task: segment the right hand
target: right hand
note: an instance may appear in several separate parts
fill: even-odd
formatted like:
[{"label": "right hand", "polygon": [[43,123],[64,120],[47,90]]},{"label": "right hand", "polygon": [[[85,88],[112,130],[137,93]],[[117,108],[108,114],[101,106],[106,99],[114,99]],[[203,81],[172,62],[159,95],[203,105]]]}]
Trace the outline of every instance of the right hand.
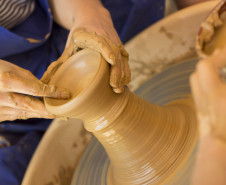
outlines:
[{"label": "right hand", "polygon": [[0,122],[8,120],[12,121],[17,119],[40,118],[44,118],[51,119],[56,117],[49,113],[46,109],[42,101],[35,97],[44,97],[61,98],[65,99],[70,97],[70,93],[66,90],[61,88],[57,88],[56,86],[52,85],[48,85],[43,83],[34,76],[31,72],[13,64],[3,60],[0,60]]},{"label": "right hand", "polygon": [[109,12],[105,8],[102,7],[98,8],[93,8],[88,11],[84,17],[84,11],[81,10],[77,11],[76,21],[75,22],[70,30],[70,32],[64,52],[58,60],[52,63],[44,74],[41,80],[42,82],[47,83],[49,82],[52,76],[63,63],[71,56],[76,53],[78,49],[82,49],[89,48],[95,50],[100,53],[103,57],[110,64],[110,84],[115,93],[121,93],[124,91],[124,87],[130,82],[131,78],[131,74],[128,62],[129,55],[123,46],[117,33],[115,29]]}]

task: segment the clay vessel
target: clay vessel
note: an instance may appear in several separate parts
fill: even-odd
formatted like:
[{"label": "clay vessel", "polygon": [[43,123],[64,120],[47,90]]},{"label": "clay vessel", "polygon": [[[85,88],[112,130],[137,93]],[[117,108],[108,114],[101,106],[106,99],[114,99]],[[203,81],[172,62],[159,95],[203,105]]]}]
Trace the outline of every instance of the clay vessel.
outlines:
[{"label": "clay vessel", "polygon": [[59,116],[83,119],[85,128],[95,136],[105,148],[111,162],[108,172],[108,185],[134,185],[157,184],[172,184],[176,177],[175,176],[181,169],[181,175],[189,176],[187,169],[189,165],[187,162],[195,146],[198,137],[195,113],[193,103],[190,98],[182,100],[175,101],[163,106],[152,104],[137,96],[127,88],[122,94],[115,94],[109,84],[109,66],[99,53],[89,49],[84,49],[71,57],[63,64],[52,78],[50,83],[62,87],[68,88],[72,93],[72,98],[69,100],[61,100],[45,98],[45,104],[48,111]]},{"label": "clay vessel", "polygon": [[196,41],[196,50],[198,54],[201,58],[205,58],[213,54],[216,49],[223,49],[226,45],[226,33],[225,35],[226,29],[226,0],[221,0],[217,5],[209,14],[205,20],[203,22],[200,27],[199,33],[198,33]]}]

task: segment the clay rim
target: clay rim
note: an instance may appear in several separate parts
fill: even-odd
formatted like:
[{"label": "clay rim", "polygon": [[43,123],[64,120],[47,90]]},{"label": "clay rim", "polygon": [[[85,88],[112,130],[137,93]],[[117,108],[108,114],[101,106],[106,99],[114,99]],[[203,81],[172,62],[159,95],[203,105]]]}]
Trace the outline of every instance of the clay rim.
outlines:
[{"label": "clay rim", "polygon": [[[92,95],[96,89],[97,84],[101,82],[101,79],[105,76],[105,72],[106,72],[108,67],[106,62],[104,60],[102,63],[103,58],[99,52],[89,49],[84,49],[80,51],[75,55],[71,56],[59,69],[63,66],[68,65],[73,61],[76,62],[76,59],[73,59],[82,55],[85,56],[85,54],[91,52],[96,54],[94,55],[98,55],[99,63],[99,64],[95,73],[93,77],[87,85],[85,89],[84,87],[75,97],[70,99],[70,101],[60,105],[54,105],[50,102],[54,100],[52,98],[45,97],[44,99],[44,103],[48,111],[54,114],[61,115],[59,114],[64,114],[70,111],[70,110],[78,107],[86,101],[87,101],[87,97],[93,96]],[[58,72],[54,73],[57,74],[57,73]],[[49,101],[50,99],[52,100],[50,101]]]}]

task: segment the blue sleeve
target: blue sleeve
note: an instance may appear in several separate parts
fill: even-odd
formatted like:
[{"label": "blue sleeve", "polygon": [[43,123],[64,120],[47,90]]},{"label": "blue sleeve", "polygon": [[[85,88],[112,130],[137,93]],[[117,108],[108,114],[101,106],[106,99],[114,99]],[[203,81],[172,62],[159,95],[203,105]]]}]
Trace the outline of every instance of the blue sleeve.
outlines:
[{"label": "blue sleeve", "polygon": [[127,41],[146,28],[160,19],[163,18],[164,14],[165,6],[165,0],[102,0],[104,6],[110,11],[114,25],[123,43],[127,42]]}]

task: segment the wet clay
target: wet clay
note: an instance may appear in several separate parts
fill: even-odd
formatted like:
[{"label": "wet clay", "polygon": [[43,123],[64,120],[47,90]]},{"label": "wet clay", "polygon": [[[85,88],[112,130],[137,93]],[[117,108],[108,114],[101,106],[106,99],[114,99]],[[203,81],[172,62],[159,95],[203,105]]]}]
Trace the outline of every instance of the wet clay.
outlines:
[{"label": "wet clay", "polygon": [[221,18],[221,19],[223,23],[220,27],[215,28],[215,32],[213,37],[212,38],[209,42],[205,44],[203,49],[205,53],[209,55],[214,54],[212,53],[216,50],[214,49],[223,49],[225,47],[226,43],[226,19]]},{"label": "wet clay", "polygon": [[[176,174],[180,171],[180,176],[189,176],[189,166],[187,162],[194,148],[198,136],[194,106],[191,98],[175,101],[163,106],[156,105],[148,102],[132,93],[127,87],[122,94],[115,94],[109,84],[109,67],[100,54],[91,50],[83,50],[76,54],[76,56],[65,62],[52,79],[51,83],[61,87],[67,87],[72,93],[74,97],[70,100],[60,100],[45,98],[45,103],[47,110],[56,115],[82,119],[86,130],[93,133],[104,147],[108,155],[111,162],[108,173],[107,182],[108,185],[133,185],[156,184],[170,184],[174,182],[179,178]],[[76,70],[76,66],[83,64],[84,72],[80,74]],[[71,80],[67,81],[71,77],[76,79],[77,84]],[[83,82],[86,84],[79,87],[75,87]],[[91,79],[87,81],[85,77],[89,77],[92,73]],[[90,67],[90,63],[89,58],[94,65]],[[76,88],[82,89],[77,92]],[[78,74],[78,76],[72,76],[74,74]],[[78,59],[83,57],[83,60]],[[79,83],[78,79],[82,80]]]},{"label": "wet clay", "polygon": [[225,23],[226,25],[226,1],[221,0],[217,5],[210,13],[206,19],[203,22],[200,27],[199,34],[198,32],[196,43],[196,50],[200,58],[205,58],[211,55],[215,50],[216,49],[220,49],[224,48],[226,39],[225,33],[226,29]]}]

